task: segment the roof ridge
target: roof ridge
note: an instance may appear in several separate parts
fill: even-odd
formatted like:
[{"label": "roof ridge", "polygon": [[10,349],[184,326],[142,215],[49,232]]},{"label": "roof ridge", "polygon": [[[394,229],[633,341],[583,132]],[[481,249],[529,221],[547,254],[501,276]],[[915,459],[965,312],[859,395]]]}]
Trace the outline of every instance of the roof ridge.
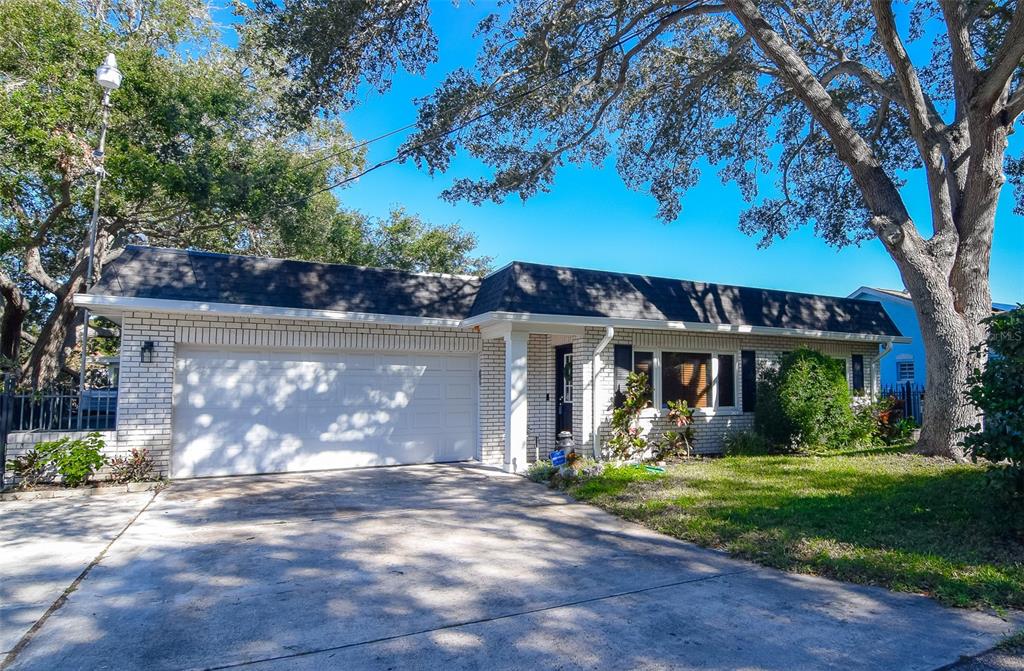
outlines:
[{"label": "roof ridge", "polygon": [[362,270],[381,272],[397,273],[417,276],[467,280],[482,280],[482,278],[476,275],[434,272],[428,271],[415,271],[382,267],[287,258],[280,257],[239,254],[192,249],[186,249],[153,245],[133,245],[126,245],[125,249],[150,249],[192,256],[246,259],[256,259],[289,263],[301,263],[325,266],[344,267]]},{"label": "roof ridge", "polygon": [[833,299],[847,301],[864,302],[859,299],[828,294],[795,291],[787,289],[781,289],[699,280],[629,272],[604,270],[598,269],[523,261],[512,261],[504,267],[515,264],[542,267],[560,270],[592,272],[627,277],[635,277],[647,280],[655,280],[696,284],[713,287],[775,292],[791,295]]}]

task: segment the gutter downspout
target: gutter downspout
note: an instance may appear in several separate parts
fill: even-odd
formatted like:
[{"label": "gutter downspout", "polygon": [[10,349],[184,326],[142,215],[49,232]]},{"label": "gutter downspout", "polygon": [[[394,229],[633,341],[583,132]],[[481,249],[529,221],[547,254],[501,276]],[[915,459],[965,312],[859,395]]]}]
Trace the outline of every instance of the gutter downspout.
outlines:
[{"label": "gutter downspout", "polygon": [[592,361],[592,429],[594,452],[593,456],[595,460],[601,460],[601,450],[599,430],[600,418],[600,414],[598,404],[598,390],[597,386],[598,368],[601,354],[614,336],[616,329],[612,326],[607,326],[605,334],[594,350]]},{"label": "gutter downspout", "polygon": [[[881,378],[880,363],[881,359],[893,351],[893,341],[886,341],[881,352],[872,359],[872,366],[873,374],[877,369],[877,379],[874,381],[877,382],[879,387]],[[873,385],[872,394],[873,399],[875,395],[875,385]]]}]

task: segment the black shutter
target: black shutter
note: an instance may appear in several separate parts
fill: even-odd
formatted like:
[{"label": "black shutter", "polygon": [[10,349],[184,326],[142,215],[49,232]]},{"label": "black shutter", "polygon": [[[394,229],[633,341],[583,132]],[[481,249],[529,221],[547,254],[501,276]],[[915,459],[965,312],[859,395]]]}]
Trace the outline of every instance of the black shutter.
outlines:
[{"label": "black shutter", "polygon": [[753,412],[756,405],[756,352],[748,349],[741,351],[741,372],[742,412]]},{"label": "black shutter", "polygon": [[631,345],[620,345],[614,345],[614,363],[615,367],[614,376],[614,405],[617,409],[624,402],[628,375],[632,370],[633,349]]},{"label": "black shutter", "polygon": [[864,391],[864,366],[863,355],[857,354],[852,354],[852,381],[853,389],[857,391]]}]

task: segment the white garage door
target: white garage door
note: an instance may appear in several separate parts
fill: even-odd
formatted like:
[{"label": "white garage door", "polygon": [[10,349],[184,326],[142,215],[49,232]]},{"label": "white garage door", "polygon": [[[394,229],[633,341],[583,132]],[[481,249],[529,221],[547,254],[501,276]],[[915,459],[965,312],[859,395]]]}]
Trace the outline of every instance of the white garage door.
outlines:
[{"label": "white garage door", "polygon": [[176,363],[172,474],[176,477],[263,473],[468,460],[474,456],[476,443],[476,413],[477,365],[476,356],[408,355],[361,353],[315,353],[276,351],[231,351],[182,348]]}]

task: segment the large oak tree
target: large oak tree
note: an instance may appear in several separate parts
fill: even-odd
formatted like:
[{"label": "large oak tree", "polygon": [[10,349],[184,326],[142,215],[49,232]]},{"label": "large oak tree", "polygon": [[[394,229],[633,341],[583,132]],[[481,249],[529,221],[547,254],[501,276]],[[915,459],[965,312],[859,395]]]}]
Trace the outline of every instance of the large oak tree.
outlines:
[{"label": "large oak tree", "polygon": [[[1008,138],[1023,109],[1024,0],[941,0],[894,8],[888,0],[596,0],[520,0],[480,24],[484,40],[474,69],[453,71],[420,107],[419,130],[402,152],[432,171],[444,171],[460,147],[494,169],[483,179],[457,178],[445,196],[479,202],[517,194],[524,198],[552,187],[557,169],[567,162],[600,164],[613,153],[624,182],[657,198],[664,219],[676,219],[685,191],[697,182],[702,158],[717,166],[722,180],[736,183],[749,204],[738,225],[765,243],[808,224],[831,245],[846,245],[877,237],[897,265],[920,319],[927,356],[927,400],[920,449],[963,459],[955,428],[974,423],[977,410],[964,404],[962,394],[973,363],[970,349],[985,338],[981,320],[990,314],[989,266],[996,208],[1007,170],[1018,177],[1022,160],[1007,157]],[[384,88],[396,66],[420,73],[435,55],[428,0],[335,3],[330,0],[259,1],[249,16],[252,35],[291,80],[291,93],[311,110],[345,107],[360,83]],[[906,180],[920,180],[930,199],[930,220],[914,221],[900,190]],[[758,181],[762,174],[774,174],[777,188],[767,191]]]}]

